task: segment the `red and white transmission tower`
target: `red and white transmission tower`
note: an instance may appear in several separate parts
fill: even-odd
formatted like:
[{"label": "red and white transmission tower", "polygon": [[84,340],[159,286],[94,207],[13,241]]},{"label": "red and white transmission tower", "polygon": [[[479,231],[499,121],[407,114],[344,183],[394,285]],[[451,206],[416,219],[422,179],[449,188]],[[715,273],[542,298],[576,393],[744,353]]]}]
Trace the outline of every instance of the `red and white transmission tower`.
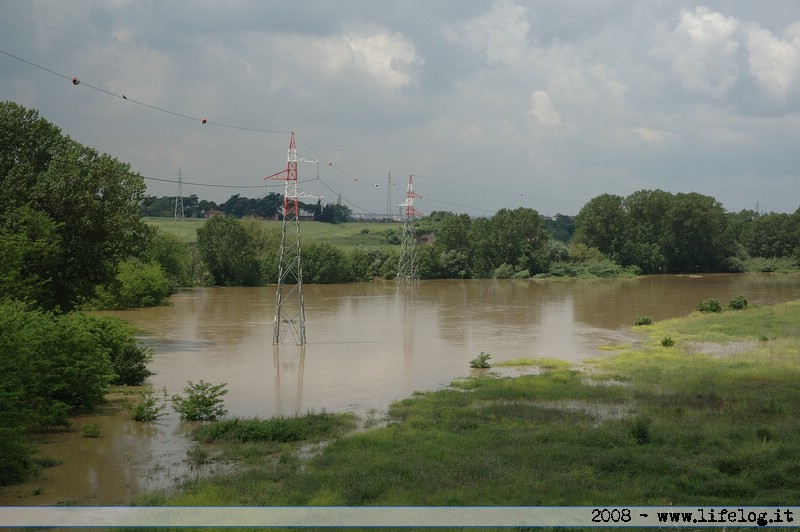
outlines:
[{"label": "red and white transmission tower", "polygon": [[302,276],[299,199],[301,195],[298,191],[298,162],[319,162],[297,156],[294,131],[292,132],[288,150],[286,170],[267,177],[285,180],[285,186],[278,280],[276,294],[276,307],[274,325],[273,343],[277,344],[283,341],[288,331],[292,332],[297,345],[304,345],[306,341],[304,304]]},{"label": "red and white transmission tower", "polygon": [[414,200],[421,197],[413,191],[413,176],[409,175],[405,202],[398,205],[403,208],[404,215],[404,227],[397,276],[396,280],[401,283],[416,282],[418,279],[418,266],[416,246],[415,227],[415,218],[419,213],[414,206]]}]

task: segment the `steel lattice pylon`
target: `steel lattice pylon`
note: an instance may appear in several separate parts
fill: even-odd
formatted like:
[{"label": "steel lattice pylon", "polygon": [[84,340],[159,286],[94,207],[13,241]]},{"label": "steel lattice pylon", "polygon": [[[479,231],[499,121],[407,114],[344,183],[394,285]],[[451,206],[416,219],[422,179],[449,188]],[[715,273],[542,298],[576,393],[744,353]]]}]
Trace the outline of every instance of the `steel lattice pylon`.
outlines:
[{"label": "steel lattice pylon", "polygon": [[418,266],[415,231],[415,218],[418,212],[414,207],[414,199],[422,198],[413,191],[413,176],[410,174],[408,182],[405,202],[399,205],[404,208],[404,227],[396,281],[403,283],[412,283],[418,281]]},{"label": "steel lattice pylon", "polygon": [[304,300],[303,295],[300,231],[299,197],[297,187],[298,172],[297,168],[298,162],[294,133],[292,133],[287,158],[287,168],[284,176],[279,178],[286,180],[285,189],[278,278],[276,294],[276,309],[275,313],[273,343],[278,344],[282,341],[290,330],[298,345],[304,345],[306,341],[305,328]]},{"label": "steel lattice pylon", "polygon": [[182,187],[182,181],[181,170],[179,166],[178,174],[176,199],[174,213],[174,220],[184,219],[184,207]]}]

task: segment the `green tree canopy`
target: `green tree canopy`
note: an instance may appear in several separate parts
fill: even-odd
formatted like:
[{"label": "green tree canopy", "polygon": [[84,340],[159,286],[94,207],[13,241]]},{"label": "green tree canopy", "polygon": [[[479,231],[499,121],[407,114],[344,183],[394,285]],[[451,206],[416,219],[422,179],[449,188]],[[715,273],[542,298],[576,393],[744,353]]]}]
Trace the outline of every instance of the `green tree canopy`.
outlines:
[{"label": "green tree canopy", "polygon": [[115,277],[118,262],[141,250],[150,232],[140,217],[140,205],[146,188],[143,179],[130,171],[130,166],[106,154],[100,154],[62,134],[59,128],[40,117],[38,112],[11,102],[1,102],[0,107],[0,239],[0,250],[11,259],[0,262],[0,278],[9,281],[0,285],[0,296],[27,298],[46,308],[70,309],[82,300],[92,298],[97,285],[104,284]]},{"label": "green tree canopy", "polygon": [[199,254],[207,266],[217,285],[230,286],[244,285],[248,287],[259,283],[259,262],[256,256],[254,243],[252,237],[240,220],[226,216],[212,218],[201,228],[197,230],[197,244]]}]

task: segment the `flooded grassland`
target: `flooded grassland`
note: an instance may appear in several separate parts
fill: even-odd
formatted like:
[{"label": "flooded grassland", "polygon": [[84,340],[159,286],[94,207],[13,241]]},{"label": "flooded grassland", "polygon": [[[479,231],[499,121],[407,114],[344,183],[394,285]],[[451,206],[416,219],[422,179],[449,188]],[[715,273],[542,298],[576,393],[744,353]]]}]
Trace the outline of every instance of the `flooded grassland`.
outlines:
[{"label": "flooded grassland", "polygon": [[[313,411],[352,412],[362,416],[385,410],[394,402],[419,391],[437,390],[470,373],[468,362],[481,352],[491,353],[493,363],[522,357],[559,359],[573,363],[604,354],[598,347],[629,344],[637,340],[629,328],[638,316],[651,316],[655,321],[688,314],[701,299],[715,297],[724,303],[741,294],[754,306],[800,299],[800,277],[789,275],[709,275],[701,276],[655,276],[632,279],[527,281],[515,280],[428,281],[413,287],[399,287],[393,282],[305,286],[307,346],[272,346],[275,288],[204,288],[178,293],[167,306],[114,313],[139,327],[142,340],[155,352],[149,382],[157,391],[166,389],[168,395],[181,392],[187,381],[227,382],[229,392],[224,399],[230,416],[267,418],[278,414],[291,415]],[[181,422],[171,408],[155,423],[134,423],[118,398],[89,415],[74,418],[72,431],[36,435],[40,455],[60,464],[44,469],[39,479],[0,490],[1,505],[125,505],[144,490],[169,486],[199,473],[186,455],[190,425]],[[88,439],[80,428],[93,422],[100,429],[100,437]],[[517,369],[501,370],[513,375]]]}]

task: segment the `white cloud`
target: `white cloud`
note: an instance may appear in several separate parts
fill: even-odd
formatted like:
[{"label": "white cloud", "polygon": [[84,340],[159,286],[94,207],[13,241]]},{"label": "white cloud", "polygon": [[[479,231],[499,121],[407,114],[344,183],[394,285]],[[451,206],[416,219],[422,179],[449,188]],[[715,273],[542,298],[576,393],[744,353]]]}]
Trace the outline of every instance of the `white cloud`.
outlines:
[{"label": "white cloud", "polygon": [[535,117],[539,123],[547,127],[552,127],[560,123],[561,119],[549,95],[545,91],[537,90],[531,96],[531,102],[529,114]]},{"label": "white cloud", "polygon": [[367,34],[351,33],[345,37],[353,54],[355,66],[371,75],[377,84],[390,89],[399,89],[404,87],[413,86],[416,82],[416,71],[424,62],[422,58],[418,56],[415,46],[408,38],[397,32],[383,30]]},{"label": "white cloud", "polygon": [[746,24],[745,29],[746,43],[749,53],[749,61],[750,71],[767,95],[778,101],[784,101],[787,95],[795,86],[800,68],[800,38],[795,37],[794,40],[785,40],[778,37],[768,30],[763,28],[756,24]]},{"label": "white cloud", "polygon": [[515,64],[527,57],[528,51],[527,34],[530,28],[527,9],[506,0],[502,0],[492,4],[491,9],[480,16],[469,20],[453,28],[446,30],[447,37],[453,42],[459,43],[482,55],[490,63],[502,63]]},{"label": "white cloud", "polygon": [[659,43],[656,53],[668,57],[675,72],[686,89],[692,92],[702,93],[718,98],[723,98],[740,77],[739,53],[740,49],[740,33],[741,29],[739,21],[701,6],[692,11],[685,9],[681,11],[679,21],[673,30],[662,36],[663,42]]}]

